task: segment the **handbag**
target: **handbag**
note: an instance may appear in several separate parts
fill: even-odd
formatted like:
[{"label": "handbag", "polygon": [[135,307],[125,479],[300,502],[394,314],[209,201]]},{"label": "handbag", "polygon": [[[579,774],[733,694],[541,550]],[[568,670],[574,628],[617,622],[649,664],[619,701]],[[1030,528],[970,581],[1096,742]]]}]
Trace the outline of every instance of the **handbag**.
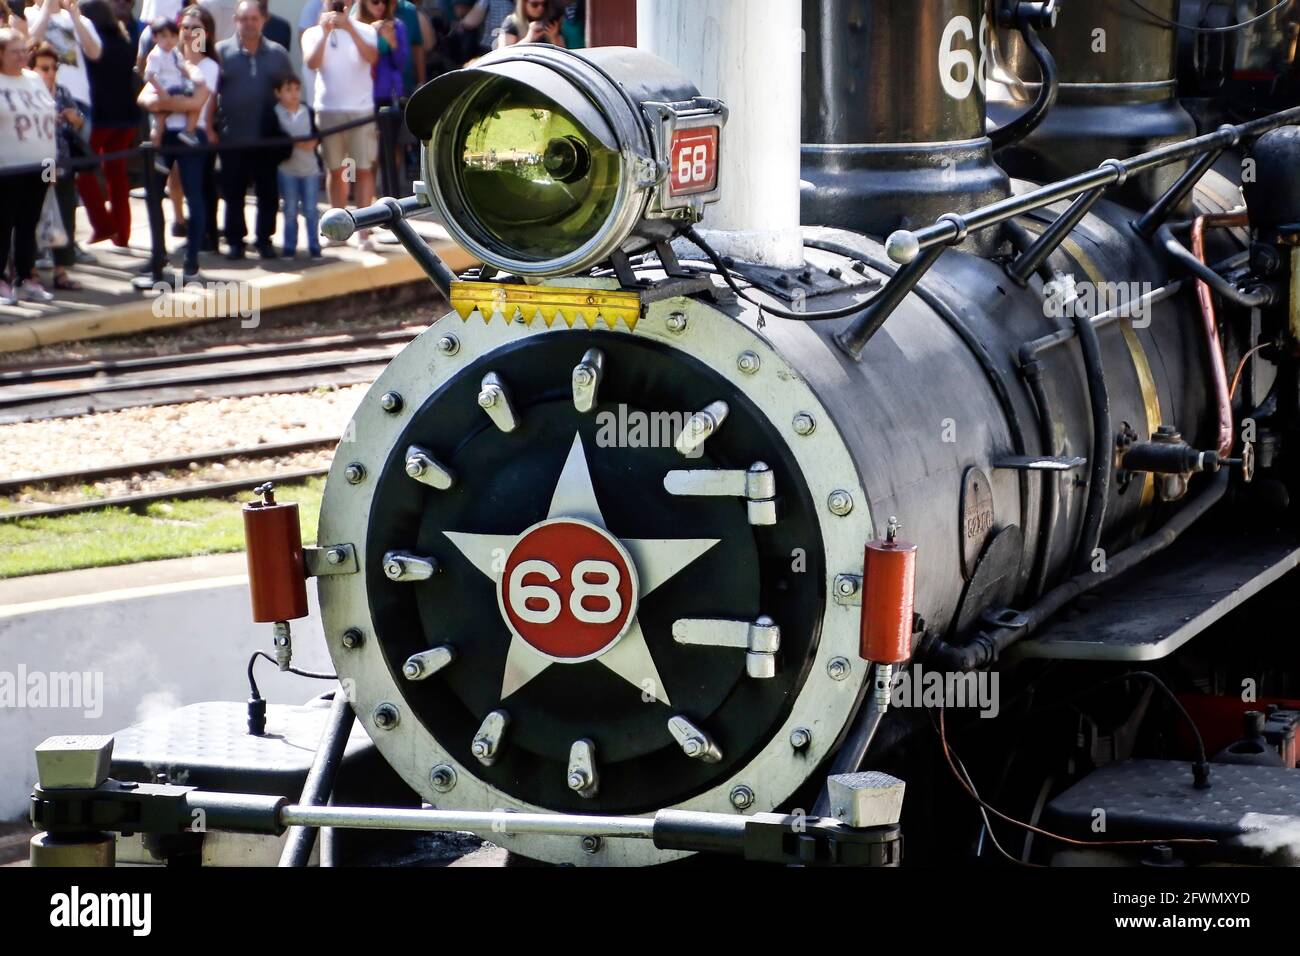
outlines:
[{"label": "handbag", "polygon": [[46,250],[65,247],[70,241],[65,229],[54,189],[47,189],[37,224],[36,235],[38,249]]}]

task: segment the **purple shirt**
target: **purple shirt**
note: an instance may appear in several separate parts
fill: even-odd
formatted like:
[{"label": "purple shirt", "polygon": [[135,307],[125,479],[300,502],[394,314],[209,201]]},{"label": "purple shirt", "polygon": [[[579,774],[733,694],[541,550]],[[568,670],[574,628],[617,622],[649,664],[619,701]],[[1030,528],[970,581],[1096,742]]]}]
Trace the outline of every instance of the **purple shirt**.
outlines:
[{"label": "purple shirt", "polygon": [[404,95],[403,71],[410,56],[410,47],[405,24],[400,20],[394,20],[396,46],[390,46],[383,37],[379,38],[380,55],[373,68],[374,82],[374,98],[377,103],[394,103]]}]

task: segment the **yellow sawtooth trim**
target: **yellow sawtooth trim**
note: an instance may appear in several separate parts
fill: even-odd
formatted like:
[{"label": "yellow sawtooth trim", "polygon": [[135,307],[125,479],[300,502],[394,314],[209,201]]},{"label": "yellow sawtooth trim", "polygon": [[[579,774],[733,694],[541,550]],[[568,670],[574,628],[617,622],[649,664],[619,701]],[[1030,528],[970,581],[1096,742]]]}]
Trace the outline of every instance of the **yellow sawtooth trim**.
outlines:
[{"label": "yellow sawtooth trim", "polygon": [[593,329],[602,321],[612,330],[620,320],[631,330],[641,316],[642,303],[640,293],[596,288],[572,288],[549,286],[508,285],[469,281],[455,281],[451,286],[450,303],[463,320],[468,321],[476,312],[486,322],[499,313],[508,320],[522,319],[527,323],[540,316],[549,328],[558,318],[571,328],[578,321]]}]

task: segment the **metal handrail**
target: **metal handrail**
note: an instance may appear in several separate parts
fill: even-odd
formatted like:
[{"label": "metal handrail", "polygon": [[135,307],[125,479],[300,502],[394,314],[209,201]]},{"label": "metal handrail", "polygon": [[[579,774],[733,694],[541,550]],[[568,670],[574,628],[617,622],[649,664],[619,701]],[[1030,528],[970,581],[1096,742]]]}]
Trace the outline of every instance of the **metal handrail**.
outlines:
[{"label": "metal handrail", "polygon": [[1193,157],[1212,150],[1222,150],[1292,122],[1300,122],[1300,106],[1237,125],[1226,125],[1213,132],[1178,143],[1171,144],[1122,160],[1108,159],[1096,168],[985,206],[964,215],[950,214],[919,230],[898,230],[889,236],[885,250],[893,261],[903,264],[910,262],[922,251],[936,245],[950,245],[962,241],[967,233],[984,229],[1012,218],[1076,196],[1099,187],[1105,188],[1123,182],[1131,175]]},{"label": "metal handrail", "polygon": [[1132,226],[1142,235],[1151,235],[1224,150],[1287,124],[1300,121],[1300,106],[1236,125],[1223,125],[1216,131],[1120,160],[1108,159],[1094,169],[998,201],[963,214],[949,213],[938,217],[934,223],[918,230],[898,229],[887,238],[884,249],[891,260],[904,266],[835,339],[842,349],[856,361],[869,341],[934,263],[944,247],[962,243],[970,233],[1011,221],[1016,217],[1067,200],[1076,200],[1013,265],[1013,276],[1023,275],[1022,283],[1064,238],[1108,187],[1123,184],[1131,175],[1194,157],[1198,158]]}]

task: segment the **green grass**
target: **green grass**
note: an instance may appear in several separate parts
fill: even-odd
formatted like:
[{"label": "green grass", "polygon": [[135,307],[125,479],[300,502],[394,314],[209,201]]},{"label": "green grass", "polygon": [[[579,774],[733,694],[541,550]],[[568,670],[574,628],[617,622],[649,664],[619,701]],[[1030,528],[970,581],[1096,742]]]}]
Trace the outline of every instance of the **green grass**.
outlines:
[{"label": "green grass", "polygon": [[[152,560],[241,551],[244,547],[241,501],[251,500],[251,492],[225,499],[175,500],[151,504],[138,512],[117,508],[53,517],[0,522],[0,578],[76,569],[120,565]],[[304,544],[313,544],[325,478],[276,488],[278,499],[298,502]]]}]

